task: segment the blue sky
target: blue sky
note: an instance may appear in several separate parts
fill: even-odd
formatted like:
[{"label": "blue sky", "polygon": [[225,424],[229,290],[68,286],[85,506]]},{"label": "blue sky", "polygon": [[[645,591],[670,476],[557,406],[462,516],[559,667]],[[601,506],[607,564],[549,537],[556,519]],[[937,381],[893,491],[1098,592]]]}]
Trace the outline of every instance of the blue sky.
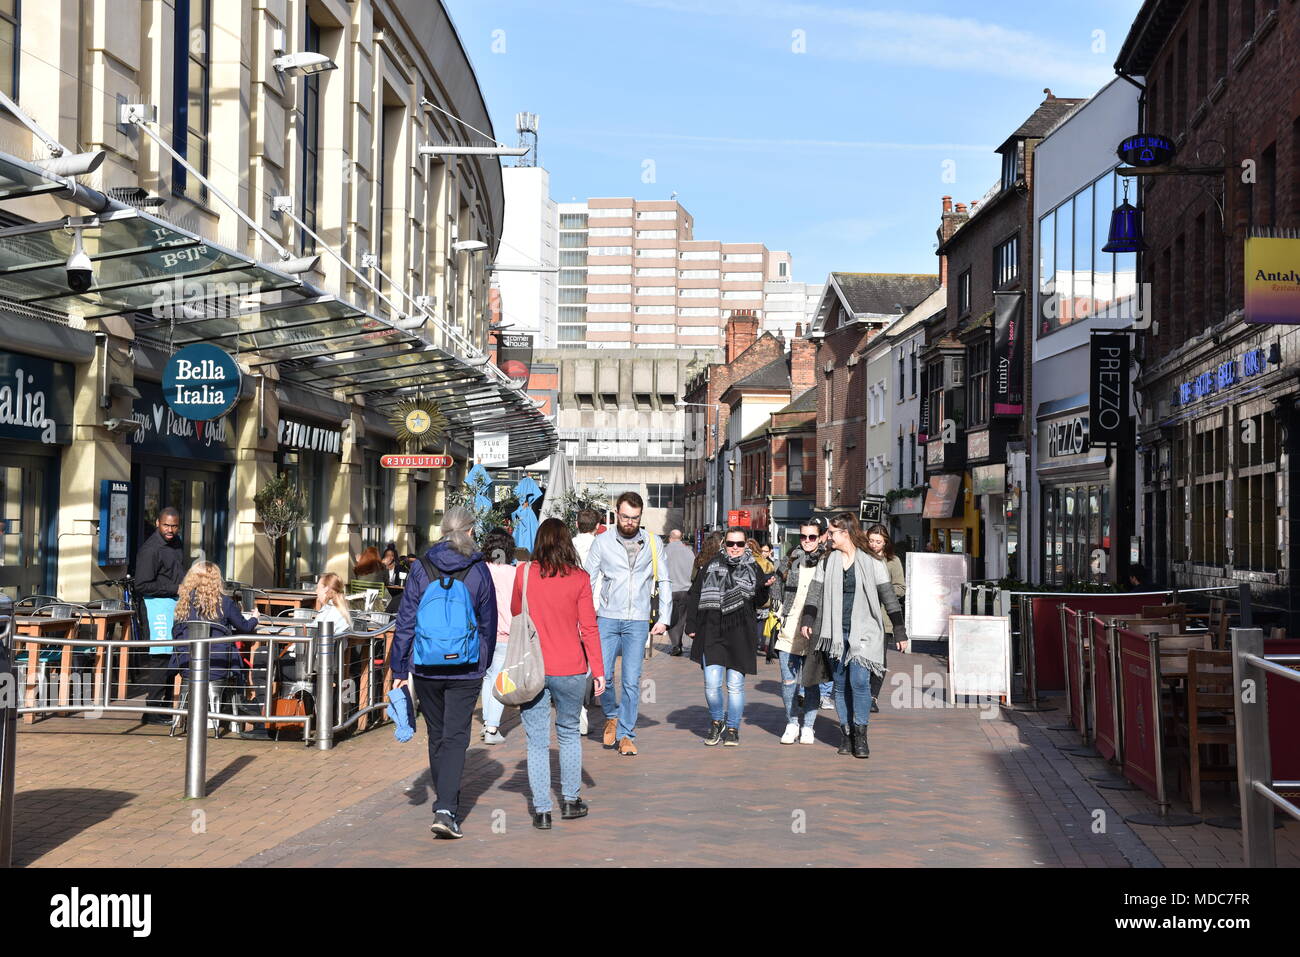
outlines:
[{"label": "blue sky", "polygon": [[[995,148],[1039,105],[1045,86],[1058,96],[1090,96],[1114,76],[1113,64],[1141,0],[960,2],[932,0],[790,2],[786,0],[445,0],[479,76],[499,138],[513,146],[516,111],[540,114],[540,154],[558,201],[606,195],[666,200],[673,191],[694,217],[696,238],[761,242],[793,253],[795,279],[819,283],[831,271],[936,272],[935,234],[943,194],[965,203],[981,197],[1000,174]],[[655,182],[642,182],[650,160]]]}]

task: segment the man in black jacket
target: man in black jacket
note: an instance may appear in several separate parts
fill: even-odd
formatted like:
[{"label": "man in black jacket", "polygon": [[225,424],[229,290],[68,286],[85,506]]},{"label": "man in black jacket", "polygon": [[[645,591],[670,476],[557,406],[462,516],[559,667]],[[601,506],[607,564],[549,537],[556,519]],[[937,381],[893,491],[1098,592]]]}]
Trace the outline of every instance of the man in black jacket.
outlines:
[{"label": "man in black jacket", "polygon": [[[156,524],[156,531],[148,537],[137,554],[134,579],[134,591],[139,597],[176,599],[179,587],[185,575],[184,550],[179,536],[180,512],[172,507],[166,507],[159,513]],[[170,689],[174,672],[168,666],[168,653],[154,653],[151,648],[145,670],[148,707],[168,707],[170,703]],[[148,724],[169,724],[172,720],[168,716],[146,714],[141,720]]]}]

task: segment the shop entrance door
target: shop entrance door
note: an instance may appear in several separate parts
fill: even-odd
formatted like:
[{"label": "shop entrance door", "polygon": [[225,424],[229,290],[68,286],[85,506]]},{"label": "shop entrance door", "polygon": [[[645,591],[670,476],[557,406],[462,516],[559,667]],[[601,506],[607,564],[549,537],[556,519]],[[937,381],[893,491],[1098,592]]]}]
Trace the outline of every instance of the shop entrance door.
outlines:
[{"label": "shop entrance door", "polygon": [[140,464],[136,479],[140,505],[138,509],[137,549],[155,529],[157,517],[162,508],[170,506],[180,511],[181,538],[187,565],[199,560],[213,561],[224,567],[227,515],[227,478],[225,473],[156,465]]},{"label": "shop entrance door", "polygon": [[56,501],[57,459],[34,456],[6,455],[0,466],[0,592],[15,599],[34,594],[52,594],[54,590],[51,558],[53,531],[47,527],[53,517],[50,503]]}]

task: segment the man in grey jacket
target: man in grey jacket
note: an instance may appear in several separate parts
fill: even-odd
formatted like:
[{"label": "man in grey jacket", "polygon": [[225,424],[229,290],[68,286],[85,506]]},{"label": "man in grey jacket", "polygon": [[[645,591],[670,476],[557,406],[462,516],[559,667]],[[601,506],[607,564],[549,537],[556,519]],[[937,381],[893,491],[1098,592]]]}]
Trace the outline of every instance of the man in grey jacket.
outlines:
[{"label": "man in grey jacket", "polygon": [[[602,744],[607,748],[617,748],[620,755],[636,755],[635,731],[640,695],[640,680],[647,635],[663,634],[673,611],[672,588],[661,540],[641,528],[643,501],[636,492],[624,492],[616,502],[616,530],[595,537],[584,565],[591,579],[597,607],[597,624],[600,631],[607,689],[598,699],[606,717]],[[613,680],[614,660],[622,655],[622,696],[620,701]],[[658,616],[651,627],[652,591],[658,590]]]},{"label": "man in grey jacket", "polygon": [[683,653],[683,637],[686,599],[691,585],[692,572],[696,556],[694,551],[684,543],[682,530],[674,528],[669,534],[669,541],[664,553],[671,581],[673,614],[668,631],[672,644],[670,655],[679,656]]}]

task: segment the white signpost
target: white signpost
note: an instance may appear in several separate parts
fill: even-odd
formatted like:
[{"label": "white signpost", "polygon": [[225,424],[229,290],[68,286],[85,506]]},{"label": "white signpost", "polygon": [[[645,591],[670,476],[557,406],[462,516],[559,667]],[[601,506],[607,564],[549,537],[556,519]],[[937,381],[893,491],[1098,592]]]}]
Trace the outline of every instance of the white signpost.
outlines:
[{"label": "white signpost", "polygon": [[958,695],[984,696],[997,696],[1009,702],[1011,693],[1011,642],[1009,617],[962,615],[952,615],[950,619],[949,650],[949,702],[955,704]]},{"label": "white signpost", "polygon": [[480,464],[486,467],[507,467],[509,463],[509,433],[476,433],[474,441],[474,459]]}]

